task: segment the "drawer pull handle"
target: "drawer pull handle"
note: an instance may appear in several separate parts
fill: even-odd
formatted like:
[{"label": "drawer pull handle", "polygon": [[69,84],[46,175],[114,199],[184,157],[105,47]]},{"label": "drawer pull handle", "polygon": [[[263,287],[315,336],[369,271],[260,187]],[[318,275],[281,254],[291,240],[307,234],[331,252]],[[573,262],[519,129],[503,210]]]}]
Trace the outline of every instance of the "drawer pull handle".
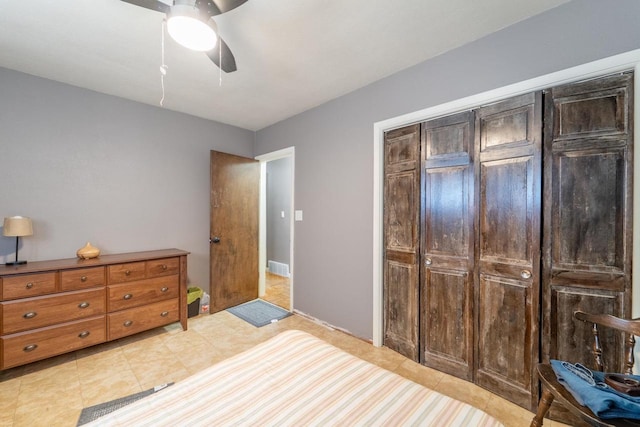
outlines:
[{"label": "drawer pull handle", "polygon": [[81,309],[82,309],[86,308],[90,306],[90,303],[85,301],[86,302],[82,302],[77,306]]},{"label": "drawer pull handle", "polygon": [[32,289],[34,285],[32,282],[30,282],[26,284],[25,287],[27,289]]},{"label": "drawer pull handle", "polygon": [[130,294],[125,294],[123,297],[124,300],[128,300],[132,298],[133,296],[133,295],[129,293]]},{"label": "drawer pull handle", "polygon": [[38,345],[36,344],[32,344],[25,346],[23,349],[24,352],[30,352],[36,349],[37,349]]},{"label": "drawer pull handle", "polygon": [[123,326],[128,327],[130,327],[133,323],[133,321],[129,320],[125,321],[123,324]]},{"label": "drawer pull handle", "polygon": [[168,265],[164,264],[162,266],[162,270],[165,271],[166,271],[168,267],[166,266]]},{"label": "drawer pull handle", "polygon": [[82,339],[88,337],[90,335],[90,331],[84,331],[80,333],[79,332],[78,337]]},{"label": "drawer pull handle", "polygon": [[126,276],[128,276],[132,273],[131,272],[130,270],[126,270],[125,273]]},{"label": "drawer pull handle", "polygon": [[28,312],[23,315],[23,318],[27,319],[31,319],[37,316],[37,312]]},{"label": "drawer pull handle", "polygon": [[425,264],[427,265],[431,265],[432,263],[432,259],[430,258],[426,258],[425,260]]},{"label": "drawer pull handle", "polygon": [[168,311],[164,311],[160,314],[161,316],[162,317],[167,317],[169,313]]},{"label": "drawer pull handle", "polygon": [[82,276],[80,280],[82,281],[80,282],[85,282],[87,281],[87,277],[86,276]]},{"label": "drawer pull handle", "polygon": [[525,279],[529,279],[531,276],[531,272],[527,270],[522,270],[520,274],[521,278]]},{"label": "drawer pull handle", "polygon": [[161,289],[161,293],[162,292],[164,293],[168,291],[168,287],[162,287]]}]

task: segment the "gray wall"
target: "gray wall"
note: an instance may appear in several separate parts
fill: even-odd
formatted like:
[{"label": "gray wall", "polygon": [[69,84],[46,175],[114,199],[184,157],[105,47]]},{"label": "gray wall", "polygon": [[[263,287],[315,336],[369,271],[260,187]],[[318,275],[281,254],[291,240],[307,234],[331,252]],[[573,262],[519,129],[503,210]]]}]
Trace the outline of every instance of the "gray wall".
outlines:
[{"label": "gray wall", "polygon": [[[290,233],[291,211],[291,178],[292,172],[291,170],[292,162],[290,157],[284,158],[267,162],[267,178],[266,187],[267,191],[266,202],[267,244],[267,261],[271,260],[285,264],[290,264]],[[280,214],[284,211],[284,217]]]},{"label": "gray wall", "polygon": [[[75,257],[75,251],[89,241],[107,253],[174,247],[189,250],[189,277],[192,283],[208,288],[209,149],[247,156],[265,153],[292,146],[296,146],[296,209],[304,210],[304,221],[295,223],[295,308],[362,337],[372,338],[372,223],[373,123],[640,47],[640,0],[576,0],[394,75],[258,132],[253,132],[61,84],[0,68],[0,216],[25,215],[34,218],[35,235],[24,239],[20,257],[32,260]],[[12,259],[14,240],[0,236],[0,264]]]},{"label": "gray wall", "polygon": [[295,209],[304,210],[304,221],[295,223],[295,261],[294,292],[296,309],[368,339],[372,337],[372,273],[373,123],[380,121],[634,49],[640,48],[640,32],[638,28],[640,0],[582,0],[571,2],[430,60],[258,132],[256,136],[256,155],[295,145]]},{"label": "gray wall", "polygon": [[[21,240],[20,259],[37,260],[75,257],[76,250],[89,241],[105,254],[175,247],[189,251],[188,270],[190,282],[208,289],[209,181],[209,150],[214,149],[244,156],[252,156],[254,132],[98,93],[0,68],[0,217],[12,215],[31,216],[34,222],[34,235]],[[0,264],[13,259],[15,239],[0,236]]]}]

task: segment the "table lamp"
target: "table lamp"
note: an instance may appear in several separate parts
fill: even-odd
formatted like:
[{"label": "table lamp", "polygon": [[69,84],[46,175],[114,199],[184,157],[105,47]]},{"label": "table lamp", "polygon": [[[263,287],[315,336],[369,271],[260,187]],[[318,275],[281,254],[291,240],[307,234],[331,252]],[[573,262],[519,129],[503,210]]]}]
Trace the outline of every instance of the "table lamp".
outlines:
[{"label": "table lamp", "polygon": [[18,257],[19,238],[22,236],[29,236],[33,234],[32,222],[30,218],[18,216],[4,217],[3,234],[5,236],[12,237],[16,236],[16,241],[15,262],[7,262],[6,266],[13,265],[26,264],[27,260],[19,261]]}]

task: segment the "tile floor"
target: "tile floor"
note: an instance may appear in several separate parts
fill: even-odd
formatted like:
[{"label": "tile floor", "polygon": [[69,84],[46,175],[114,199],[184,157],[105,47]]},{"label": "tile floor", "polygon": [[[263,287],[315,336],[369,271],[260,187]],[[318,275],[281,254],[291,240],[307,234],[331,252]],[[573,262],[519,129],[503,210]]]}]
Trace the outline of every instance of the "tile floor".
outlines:
[{"label": "tile floor", "polygon": [[265,295],[261,297],[263,300],[270,302],[283,308],[286,310],[290,310],[290,280],[289,278],[266,272],[265,281]]},{"label": "tile floor", "polygon": [[[144,390],[163,383],[180,380],[199,371],[205,367],[245,350],[285,330],[298,329],[311,333],[354,355],[443,393],[481,408],[503,422],[508,427],[528,426],[532,417],[531,413],[474,385],[415,363],[386,348],[377,348],[366,342],[312,321],[299,315],[294,315],[273,324],[257,328],[227,312],[223,311],[212,315],[202,315],[189,319],[189,330],[183,331],[178,323],[65,355],[0,372],[0,426],[75,426],[82,408]],[[562,424],[546,421],[545,426],[556,427]]]}]

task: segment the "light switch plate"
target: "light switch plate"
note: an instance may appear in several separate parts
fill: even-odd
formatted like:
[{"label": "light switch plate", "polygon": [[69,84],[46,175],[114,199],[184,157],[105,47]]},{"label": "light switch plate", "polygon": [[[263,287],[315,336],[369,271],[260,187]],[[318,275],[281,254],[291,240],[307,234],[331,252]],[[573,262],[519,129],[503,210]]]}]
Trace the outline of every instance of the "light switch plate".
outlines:
[{"label": "light switch plate", "polygon": [[295,213],[295,221],[303,221],[303,211],[301,210],[296,210]]}]

